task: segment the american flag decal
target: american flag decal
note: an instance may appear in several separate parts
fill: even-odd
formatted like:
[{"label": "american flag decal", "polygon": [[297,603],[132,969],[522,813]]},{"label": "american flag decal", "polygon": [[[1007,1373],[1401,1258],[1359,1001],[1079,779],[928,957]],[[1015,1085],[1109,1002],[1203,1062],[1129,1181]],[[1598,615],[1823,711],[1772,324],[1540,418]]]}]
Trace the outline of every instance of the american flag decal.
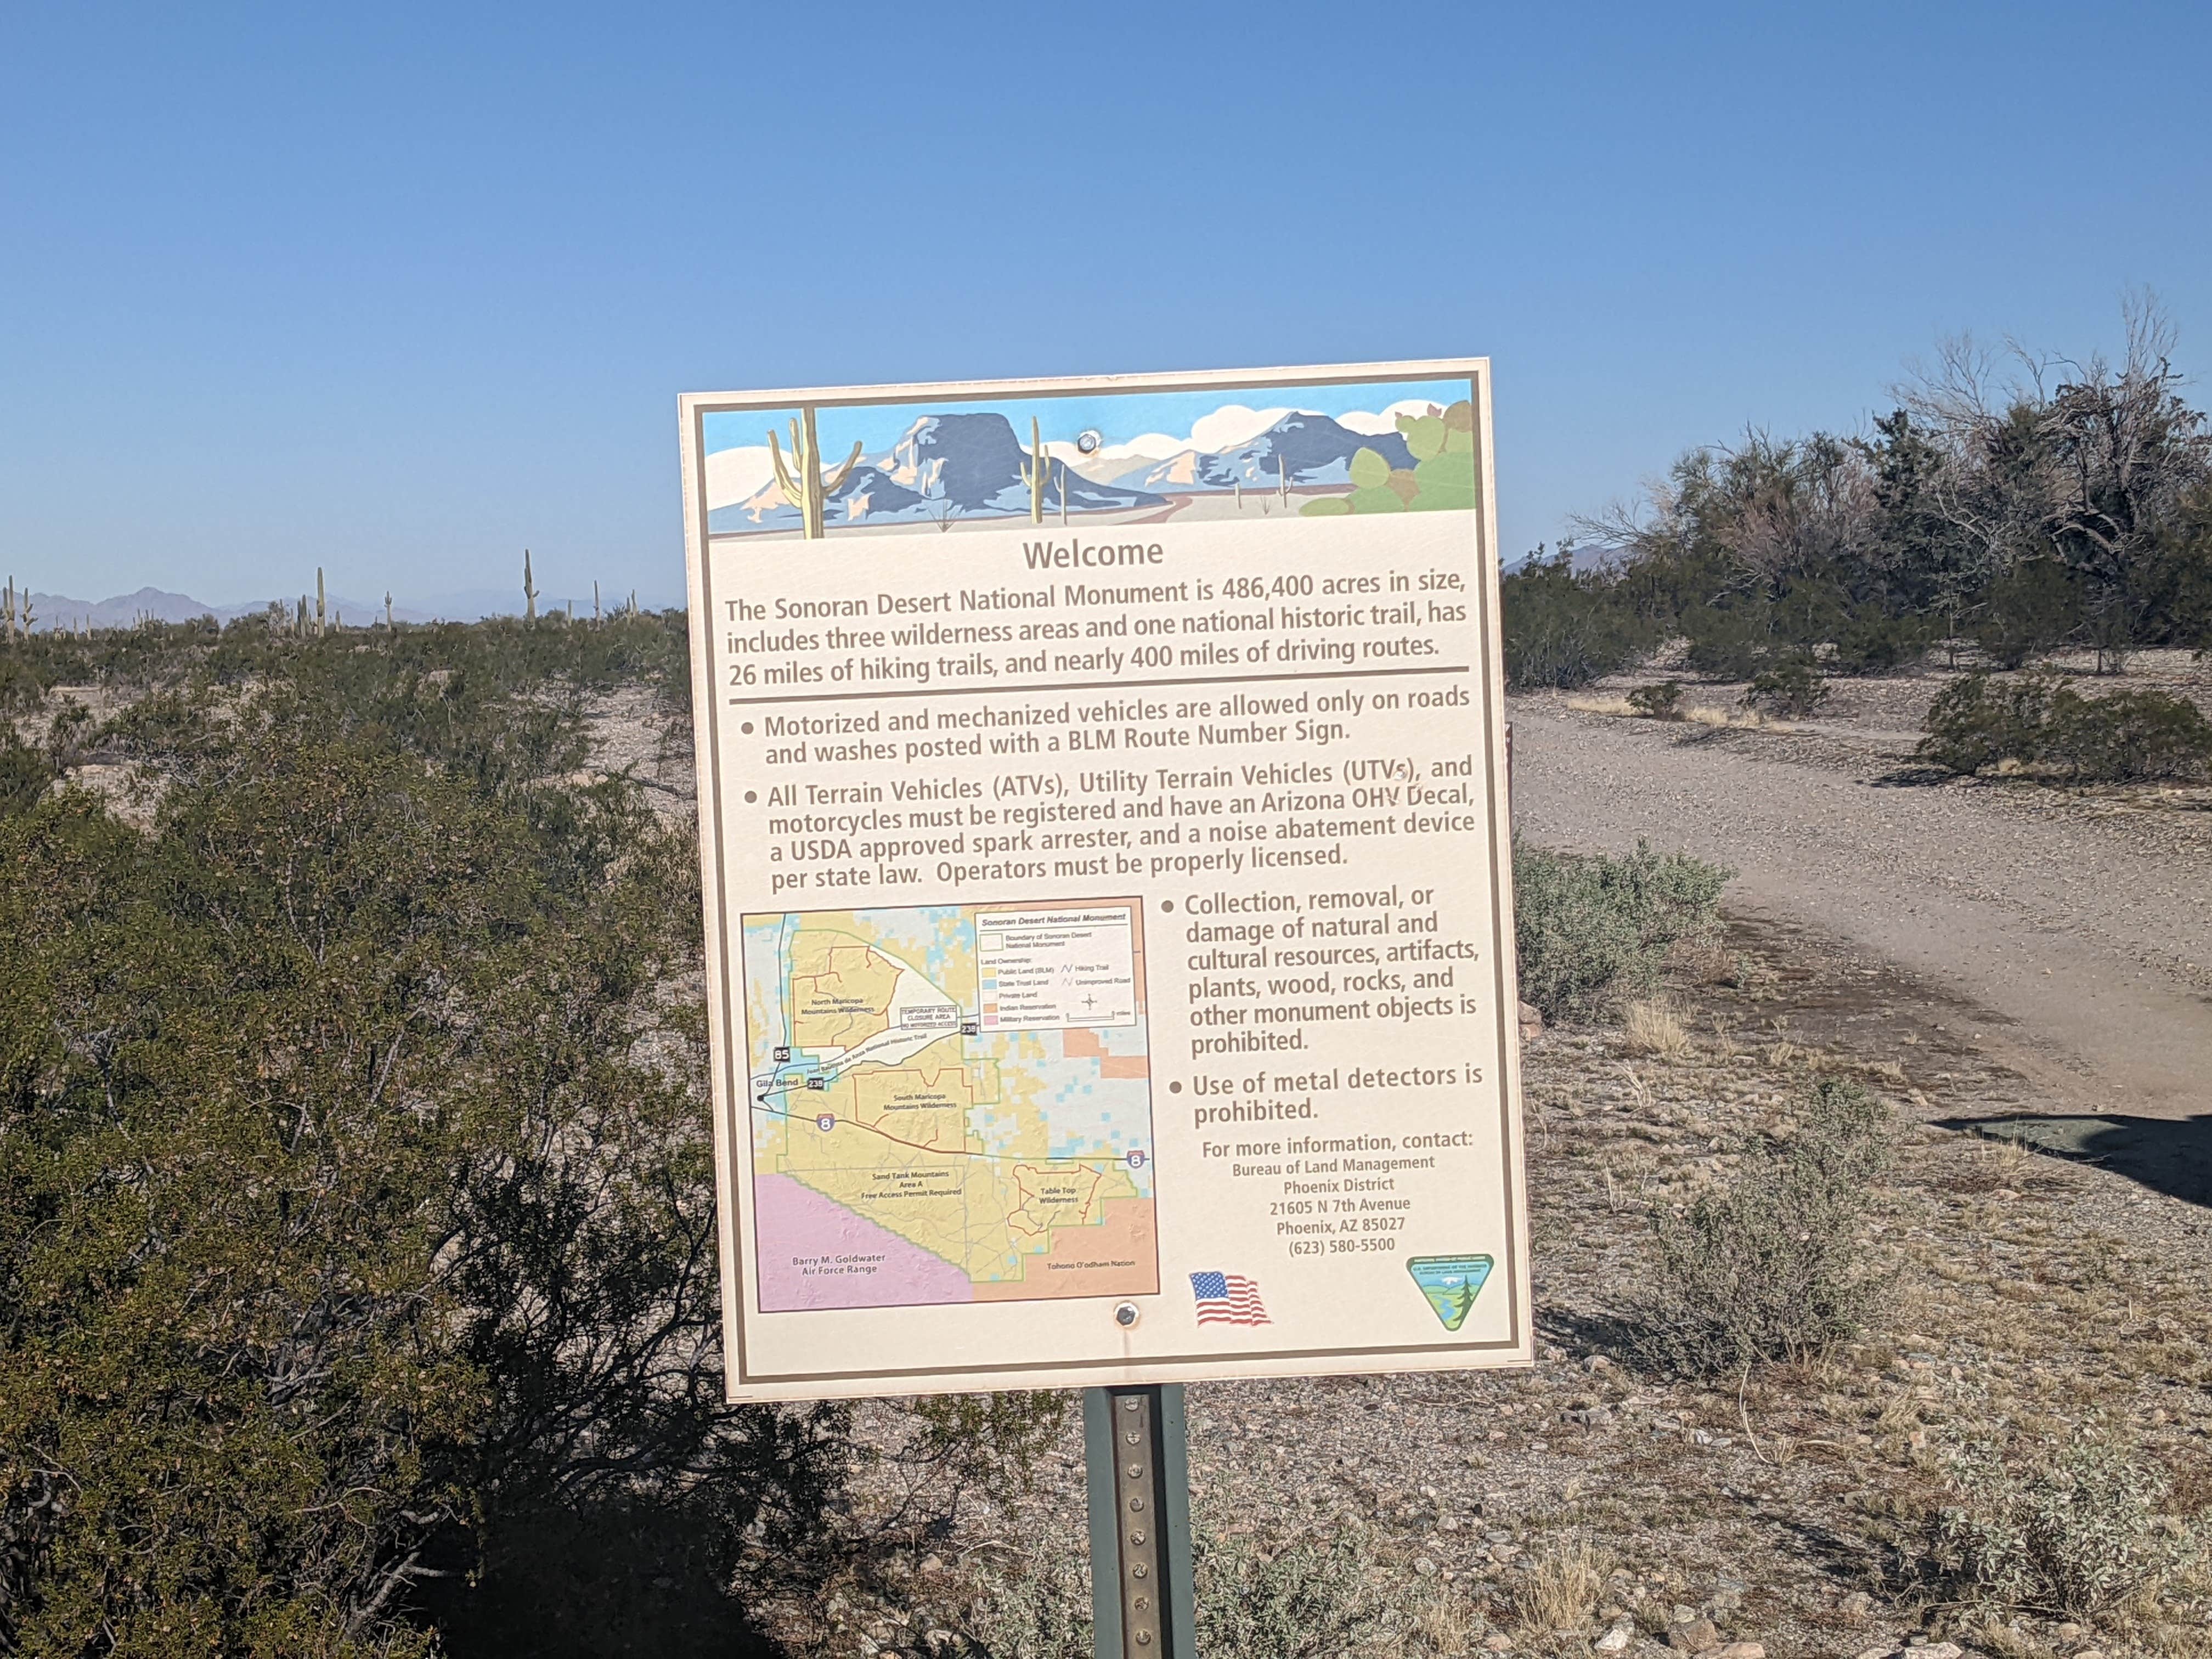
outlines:
[{"label": "american flag decal", "polygon": [[1189,1274],[1196,1304],[1199,1325],[1222,1323],[1256,1327],[1271,1322],[1255,1280],[1233,1273],[1210,1271]]}]

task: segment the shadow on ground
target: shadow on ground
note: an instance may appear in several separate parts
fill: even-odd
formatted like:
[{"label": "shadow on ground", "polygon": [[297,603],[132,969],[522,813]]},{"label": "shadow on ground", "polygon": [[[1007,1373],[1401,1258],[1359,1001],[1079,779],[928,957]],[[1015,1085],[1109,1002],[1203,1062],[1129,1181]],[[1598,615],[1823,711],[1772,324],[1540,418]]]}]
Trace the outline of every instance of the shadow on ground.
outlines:
[{"label": "shadow on ground", "polygon": [[2014,1142],[2038,1152],[2100,1165],[2155,1190],[2202,1206],[2212,1207],[2212,1115],[2178,1120],[2111,1115],[2075,1116],[2014,1116],[1944,1119],[1941,1126]]}]

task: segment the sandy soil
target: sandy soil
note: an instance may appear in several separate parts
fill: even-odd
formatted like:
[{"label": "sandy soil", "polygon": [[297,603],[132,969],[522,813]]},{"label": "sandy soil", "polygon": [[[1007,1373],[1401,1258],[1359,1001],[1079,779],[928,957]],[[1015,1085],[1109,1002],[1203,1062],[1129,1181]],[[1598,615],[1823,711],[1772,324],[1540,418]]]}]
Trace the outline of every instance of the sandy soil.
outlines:
[{"label": "sandy soil", "polygon": [[[1577,710],[1559,696],[1514,699],[1516,825],[1530,839],[1565,848],[1621,850],[1641,838],[1726,863],[1738,872],[1728,903],[1746,918],[1810,929],[1902,974],[1930,1006],[1948,1004],[1971,1048],[2033,1083],[2046,1110],[2112,1111],[2170,1118],[2212,1110],[2212,792],[2144,789],[2073,792],[2031,784],[1932,782],[1910,766],[1910,744],[1937,678],[1912,678],[1845,686],[1836,707],[1795,731],[1704,727]],[[1695,688],[1685,701],[1724,702],[1726,695]]]}]

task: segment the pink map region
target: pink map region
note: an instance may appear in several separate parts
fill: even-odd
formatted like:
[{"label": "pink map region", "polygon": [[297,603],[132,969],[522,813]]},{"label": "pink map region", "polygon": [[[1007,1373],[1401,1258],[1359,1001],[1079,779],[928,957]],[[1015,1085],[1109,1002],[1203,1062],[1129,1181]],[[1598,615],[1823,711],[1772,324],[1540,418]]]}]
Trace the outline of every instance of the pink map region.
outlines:
[{"label": "pink map region", "polygon": [[755,1241],[775,1240],[774,1247],[758,1243],[758,1304],[763,1312],[954,1304],[973,1301],[973,1287],[966,1274],[953,1265],[859,1215],[787,1175],[764,1175],[755,1178]]}]

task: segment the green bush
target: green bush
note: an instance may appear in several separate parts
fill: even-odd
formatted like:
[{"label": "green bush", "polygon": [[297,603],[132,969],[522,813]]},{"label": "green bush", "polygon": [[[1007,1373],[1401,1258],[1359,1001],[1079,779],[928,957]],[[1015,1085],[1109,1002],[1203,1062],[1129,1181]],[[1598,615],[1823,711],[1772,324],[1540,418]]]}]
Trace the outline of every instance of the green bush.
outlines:
[{"label": "green bush", "polygon": [[[1356,1527],[1334,1528],[1324,1538],[1265,1539],[1250,1532],[1229,1532],[1212,1516],[1194,1517],[1194,1614],[1199,1651],[1212,1659],[1314,1659],[1389,1644],[1389,1651],[1402,1651],[1411,1597],[1395,1595],[1375,1576],[1374,1541]],[[1075,1550],[1039,1550],[1034,1555],[988,1564],[975,1574],[976,1594],[967,1622],[972,1641],[990,1659],[1086,1659],[1092,1648],[1091,1581],[1085,1558]]]},{"label": "green bush", "polygon": [[1204,1526],[1195,1536],[1197,1650],[1218,1659],[1304,1659],[1359,1649],[1394,1625],[1388,1599],[1369,1577],[1373,1562],[1372,1542],[1351,1528],[1339,1528],[1322,1541],[1303,1539],[1267,1547],[1252,1534],[1232,1535]]},{"label": "green bush", "polygon": [[988,1563],[975,1575],[976,1595],[968,1622],[971,1639],[987,1659],[1089,1659],[1093,1651],[1092,1595],[1087,1556],[1079,1551],[1046,1546],[1027,1559]]},{"label": "green bush", "polygon": [[2004,682],[1976,673],[1955,681],[1932,702],[1927,719],[1927,734],[1916,751],[1919,757],[1960,775],[1970,775],[2007,763],[2033,774],[2076,781],[2118,782],[2203,777],[2212,771],[2212,725],[2193,703],[2150,689],[2130,690],[2094,698],[2081,696],[2056,674],[2037,672]]},{"label": "green bush", "polygon": [[1644,842],[1625,857],[1562,854],[1516,842],[1513,857],[1521,996],[1555,1022],[1600,1018],[1626,1001],[1647,996],[1657,988],[1666,954],[1678,942],[1711,938],[1719,928],[1718,897],[1731,872],[1683,854],[1658,855]]},{"label": "green bush", "polygon": [[1917,659],[1927,651],[1932,637],[1930,625],[1923,619],[1913,617],[1893,617],[1878,610],[1866,609],[1854,614],[1837,633],[1832,653],[1826,664],[1835,673],[1855,677],[1886,674],[1905,663]]},{"label": "green bush", "polygon": [[1826,679],[1808,663],[1792,660],[1761,672],[1752,680],[1741,699],[1747,706],[1787,717],[1802,717],[1811,714],[1826,702],[1830,693]]},{"label": "green bush", "polygon": [[2056,650],[2076,635],[2082,626],[2081,602],[2075,580],[2059,561],[2048,557],[2023,560],[1990,584],[1971,633],[1978,647],[2002,669],[2017,670],[2036,655]]},{"label": "green bush", "polygon": [[1686,1212],[1664,1216],[1658,1224],[1659,1272],[1644,1310],[1640,1347],[1647,1358],[1669,1369],[1696,1374],[1727,1373],[1764,1360],[1820,1354],[1861,1329],[1883,1290],[1883,1279],[1863,1267],[1861,1231],[1872,1187],[1888,1166],[1893,1138],[1891,1112],[1855,1084],[1825,1079],[1807,1091],[1796,1134],[1758,1153],[1727,1191],[1700,1197]]},{"label": "green bush", "polygon": [[48,755],[22,740],[11,723],[0,717],[0,817],[30,811],[45,795],[58,775]]},{"label": "green bush", "polygon": [[1702,607],[1684,616],[1682,623],[1689,644],[1684,659],[1688,668],[1711,680],[1734,681],[1749,680],[1767,662],[1771,647],[1769,630],[1739,610]]},{"label": "green bush", "polygon": [[[103,735],[166,786],[154,821],[134,828],[84,792],[47,793],[0,823],[0,1652],[161,1656],[179,1652],[349,1655],[729,1651],[745,1634],[734,1573],[743,1551],[793,1561],[835,1523],[852,1454],[844,1407],[736,1409],[722,1403],[702,1020],[691,1000],[662,994],[697,969],[697,858],[689,826],[659,824],[632,784],[562,781],[585,751],[584,687],[673,684],[678,632],[643,618],[622,629],[493,628],[308,641],[183,629],[35,644],[40,653],[145,647],[135,671],[169,685]],[[88,734],[64,707],[38,761],[49,769]]]},{"label": "green bush", "polygon": [[1596,575],[1576,574],[1565,555],[1552,559],[1533,558],[1504,577],[1501,586],[1506,678],[1514,690],[1577,689],[1636,662],[1656,643],[1656,629],[1631,606],[1618,585]]},{"label": "green bush", "polygon": [[1979,1445],[1952,1460],[1950,1502],[1929,1523],[1927,1573],[1952,1600],[1978,1607],[2077,1618],[2096,1613],[2155,1584],[2197,1550],[2185,1528],[2160,1512],[2171,1481],[2158,1464],[2100,1441],[2084,1438],[2009,1465],[1993,1446]]},{"label": "green bush", "polygon": [[1633,709],[1643,717],[1665,720],[1681,719],[1680,704],[1683,689],[1679,681],[1669,680],[1635,689],[1628,694],[1627,700]]}]

